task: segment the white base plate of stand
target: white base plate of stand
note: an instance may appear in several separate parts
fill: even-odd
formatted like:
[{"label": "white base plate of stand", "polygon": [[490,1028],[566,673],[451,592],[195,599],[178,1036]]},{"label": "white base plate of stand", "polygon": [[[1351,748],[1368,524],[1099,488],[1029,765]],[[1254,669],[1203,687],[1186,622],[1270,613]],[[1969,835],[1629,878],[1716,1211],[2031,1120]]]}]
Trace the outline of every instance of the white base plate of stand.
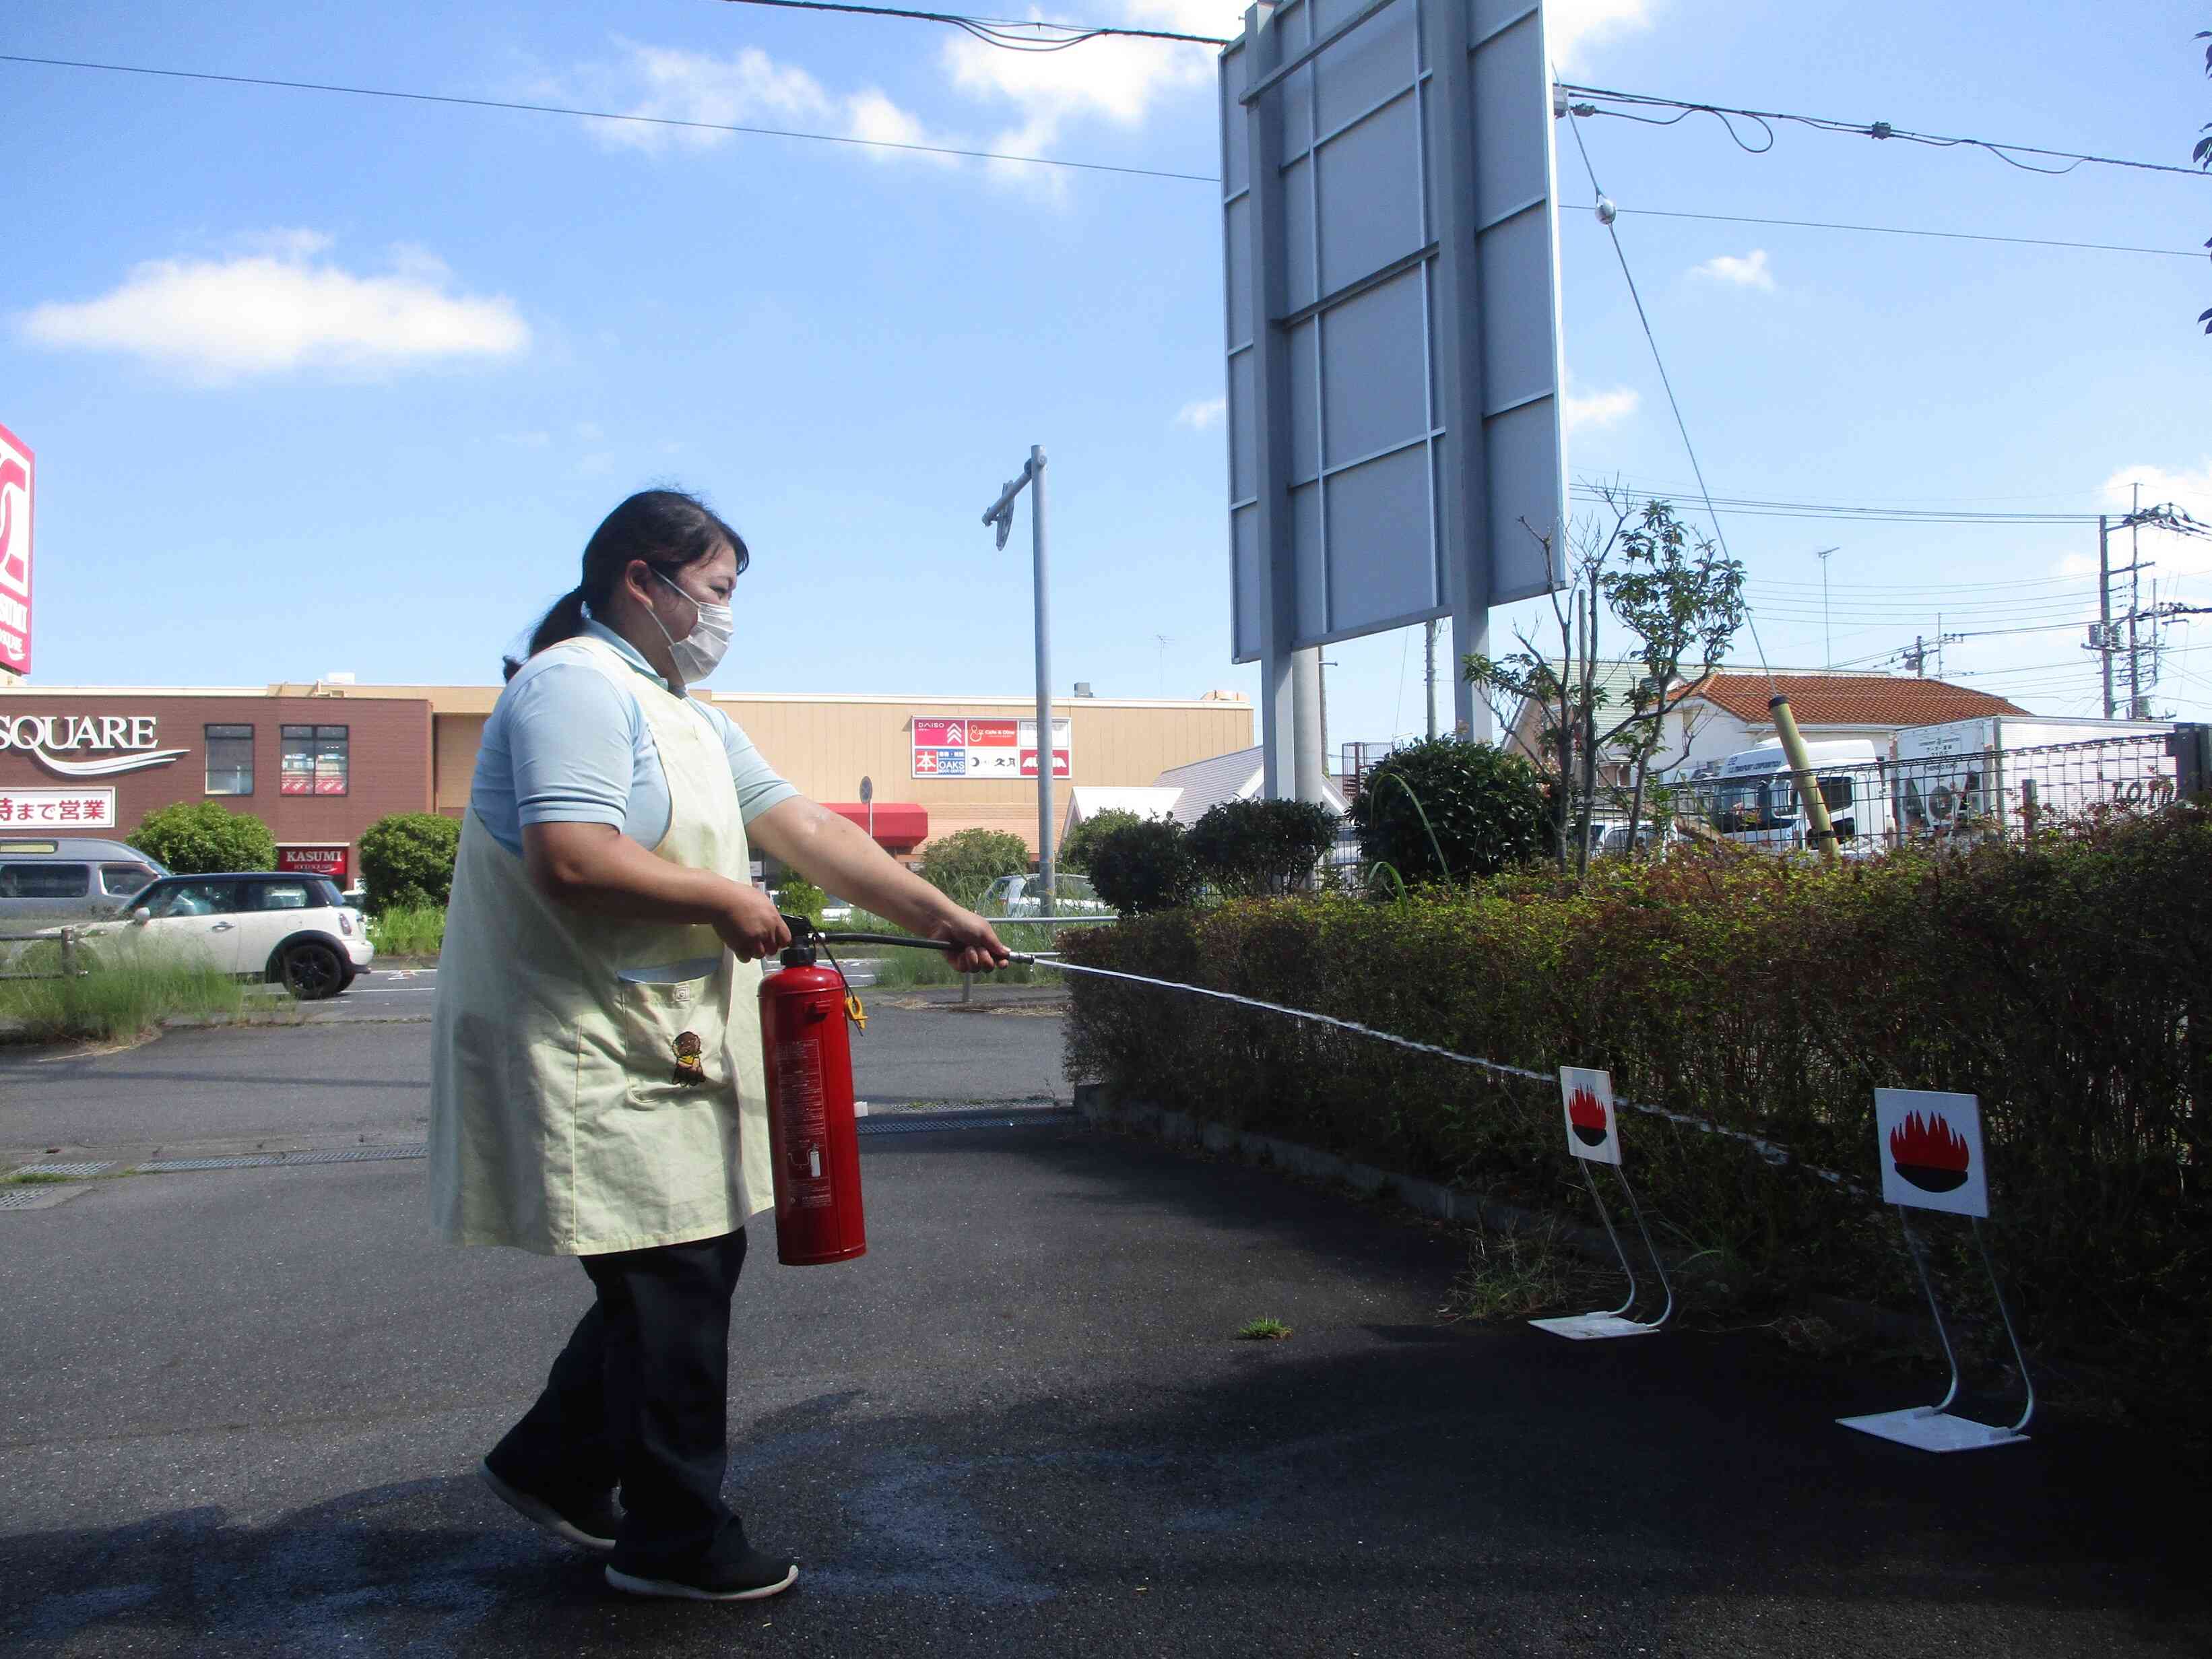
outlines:
[{"label": "white base plate of stand", "polygon": [[1662,1328],[1658,1324],[1640,1322],[1607,1312],[1593,1312],[1576,1316],[1529,1320],[1532,1326],[1574,1340],[1594,1340],[1654,1334]]},{"label": "white base plate of stand", "polygon": [[2027,1442],[2029,1437],[2013,1429],[1988,1425],[1954,1416],[1929,1406],[1837,1419],[1842,1425],[1923,1450],[1940,1453],[1978,1449]]}]

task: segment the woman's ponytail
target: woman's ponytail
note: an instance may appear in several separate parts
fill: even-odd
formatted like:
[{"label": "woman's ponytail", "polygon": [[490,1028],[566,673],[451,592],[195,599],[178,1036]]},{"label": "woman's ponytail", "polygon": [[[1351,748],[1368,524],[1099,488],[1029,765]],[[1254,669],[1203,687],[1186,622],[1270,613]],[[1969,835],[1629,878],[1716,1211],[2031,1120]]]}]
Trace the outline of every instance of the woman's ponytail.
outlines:
[{"label": "woman's ponytail", "polygon": [[[584,631],[586,593],[580,584],[556,600],[538,623],[528,641],[526,656],[532,656],[552,646],[577,636]],[[504,679],[512,680],[525,660],[508,656],[503,659]]]}]

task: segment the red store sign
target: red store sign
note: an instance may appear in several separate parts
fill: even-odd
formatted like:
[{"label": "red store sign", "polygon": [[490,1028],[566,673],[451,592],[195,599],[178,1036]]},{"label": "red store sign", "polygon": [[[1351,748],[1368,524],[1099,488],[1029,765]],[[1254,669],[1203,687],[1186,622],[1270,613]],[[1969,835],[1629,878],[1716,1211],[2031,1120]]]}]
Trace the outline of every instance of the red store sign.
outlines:
[{"label": "red store sign", "polygon": [[280,845],[277,848],[276,867],[283,872],[325,875],[344,884],[349,874],[349,846],[341,845]]}]

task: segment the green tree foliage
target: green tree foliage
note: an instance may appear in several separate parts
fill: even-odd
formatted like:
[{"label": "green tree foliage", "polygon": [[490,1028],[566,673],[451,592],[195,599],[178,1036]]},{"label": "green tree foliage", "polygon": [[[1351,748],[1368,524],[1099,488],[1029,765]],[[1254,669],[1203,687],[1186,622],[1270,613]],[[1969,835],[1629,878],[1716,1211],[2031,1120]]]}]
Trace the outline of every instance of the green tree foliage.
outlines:
[{"label": "green tree foliage", "polygon": [[[1679,757],[1667,754],[1668,718],[1683,689],[1719,664],[1745,618],[1742,566],[1687,530],[1670,502],[1653,499],[1638,507],[1626,493],[1608,485],[1602,492],[1607,510],[1577,523],[1570,580],[1552,599],[1558,636],[1557,656],[1550,656],[1524,633],[1516,633],[1520,649],[1500,659],[1472,653],[1462,664],[1463,676],[1482,690],[1505,729],[1533,710],[1534,761],[1553,780],[1547,793],[1551,843],[1560,866],[1580,874],[1588,866],[1591,823],[1605,795],[1612,810],[1641,825],[1652,775]],[[1633,637],[1639,672],[1620,699],[1604,684],[1601,637],[1608,615]],[[1599,784],[1601,761],[1626,769],[1631,781],[1626,789]]]},{"label": "green tree foliage", "polygon": [[234,812],[216,801],[176,804],[149,812],[127,839],[129,844],[146,853],[179,875],[273,869],[276,854],[272,833],[262,821],[249,814]]},{"label": "green tree foliage", "polygon": [[777,902],[779,911],[785,915],[802,917],[817,927],[821,926],[827,897],[823,890],[794,870],[786,874],[777,889]]},{"label": "green tree foliage", "polygon": [[1099,896],[1122,914],[1142,914],[1180,908],[1194,902],[1202,884],[1202,876],[1182,825],[1171,820],[1149,820],[1118,826],[1102,838],[1091,854],[1091,879]]},{"label": "green tree foliage", "polygon": [[1455,882],[1495,874],[1538,855],[1545,845],[1546,805],[1542,781],[1530,763],[1494,747],[1455,736],[1442,736],[1400,749],[1367,774],[1350,804],[1352,819],[1359,837],[1364,859],[1388,864],[1407,883],[1442,880]]},{"label": "green tree foliage", "polygon": [[1095,851],[1103,836],[1112,830],[1144,821],[1140,815],[1125,809],[1108,808],[1082,820],[1069,832],[1056,851],[1056,866],[1061,871],[1088,874]]},{"label": "green tree foliage", "polygon": [[1319,860],[1334,842],[1338,818],[1320,804],[1282,799],[1249,799],[1221,802],[1208,810],[1189,830],[1186,843],[1205,879],[1226,897],[1255,897],[1282,895],[1306,884]]},{"label": "green tree foliage", "polygon": [[977,827],[967,829],[933,840],[921,848],[917,874],[959,904],[973,908],[992,883],[1002,876],[1027,871],[1033,861],[1027,844],[1018,836]]},{"label": "green tree foliage", "polygon": [[363,832],[360,844],[362,878],[371,912],[380,912],[392,906],[444,908],[450,896],[460,827],[457,820],[430,813],[400,813],[380,817]]}]

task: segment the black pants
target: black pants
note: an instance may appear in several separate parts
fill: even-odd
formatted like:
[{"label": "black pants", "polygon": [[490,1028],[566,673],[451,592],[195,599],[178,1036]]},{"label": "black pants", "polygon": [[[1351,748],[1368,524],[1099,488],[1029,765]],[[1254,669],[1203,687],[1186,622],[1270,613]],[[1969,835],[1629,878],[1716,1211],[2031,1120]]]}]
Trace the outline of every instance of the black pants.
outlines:
[{"label": "black pants", "polygon": [[580,1258],[598,1296],[555,1362],[544,1392],[488,1459],[501,1479],[551,1502],[604,1496],[620,1486],[624,1513],[611,1562],[623,1570],[647,1575],[736,1559],[747,1548],[741,1522],[720,1495],[726,1468],[727,1353],[731,1302],[746,1254],[743,1229],[718,1238]]}]

